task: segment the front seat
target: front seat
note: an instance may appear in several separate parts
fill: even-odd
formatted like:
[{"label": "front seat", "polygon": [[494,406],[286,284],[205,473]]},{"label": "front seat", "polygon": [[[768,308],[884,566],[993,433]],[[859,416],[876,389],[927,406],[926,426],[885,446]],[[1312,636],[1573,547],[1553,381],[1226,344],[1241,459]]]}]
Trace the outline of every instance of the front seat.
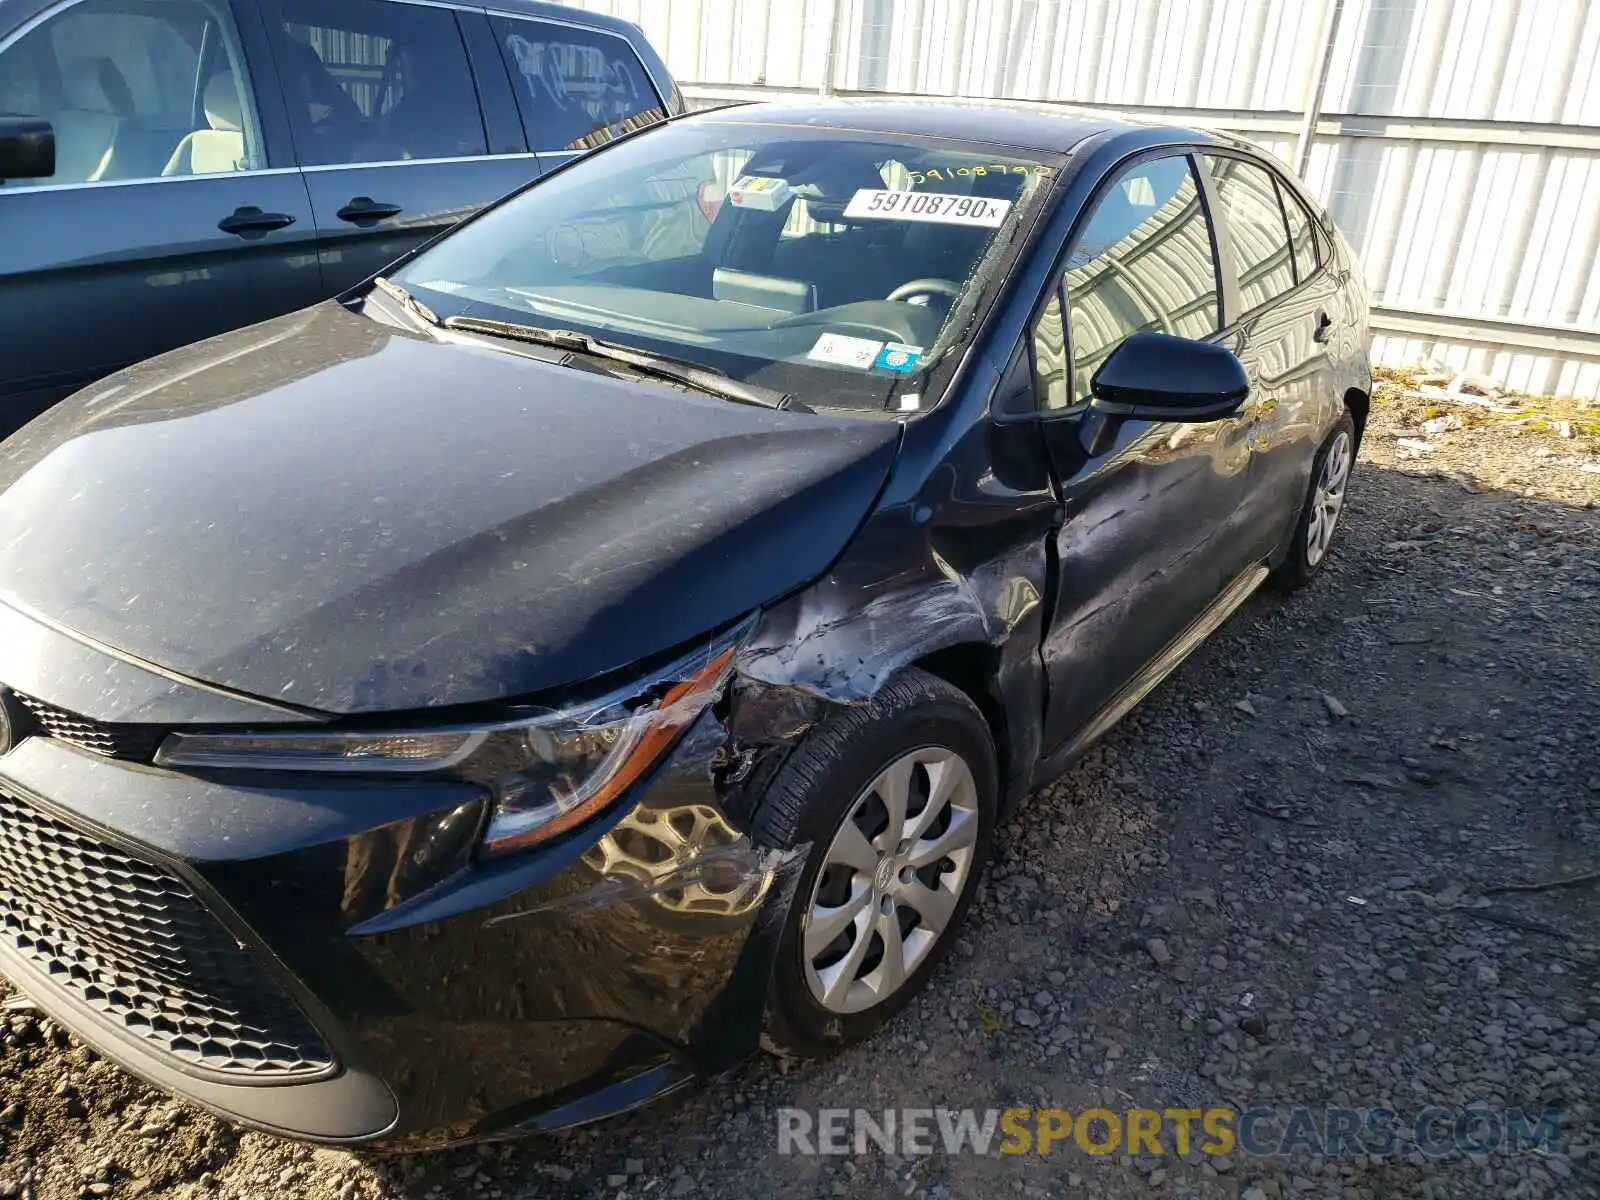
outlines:
[{"label": "front seat", "polygon": [[290,106],[303,106],[302,112],[291,114],[296,126],[302,121],[313,139],[311,145],[297,146],[302,165],[342,164],[356,160],[355,151],[364,134],[367,123],[361,110],[328,70],[321,57],[312,46],[293,37],[285,37],[280,46],[279,70]]},{"label": "front seat", "polygon": [[52,117],[56,136],[57,170],[50,183],[92,182],[116,178],[115,150],[124,120],[134,115],[134,97],[123,75],[112,60],[102,55],[73,60],[62,80],[64,106]]},{"label": "front seat", "polygon": [[162,176],[206,174],[236,171],[241,169],[245,153],[241,108],[237,83],[231,70],[223,70],[212,77],[203,92],[203,108],[210,128],[191,132],[182,139],[162,171]]}]

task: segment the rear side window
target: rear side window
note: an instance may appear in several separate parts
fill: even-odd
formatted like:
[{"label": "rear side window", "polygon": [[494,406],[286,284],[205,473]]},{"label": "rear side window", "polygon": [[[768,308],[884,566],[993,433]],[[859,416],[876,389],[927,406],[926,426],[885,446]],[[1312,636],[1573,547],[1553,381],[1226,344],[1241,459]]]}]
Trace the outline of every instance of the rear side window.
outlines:
[{"label": "rear side window", "polygon": [[449,9],[379,0],[285,0],[275,46],[300,162],[306,165],[351,164],[486,155],[486,136],[465,48],[453,13]]},{"label": "rear side window", "polygon": [[1279,190],[1289,226],[1291,244],[1297,280],[1304,281],[1316,271],[1318,264],[1316,245],[1311,226],[1311,219],[1299,200],[1280,181]]},{"label": "rear side window", "polygon": [[1211,156],[1206,163],[1215,183],[1219,204],[1225,215],[1230,248],[1238,275],[1243,310],[1251,311],[1294,287],[1296,281],[1288,233],[1273,176],[1267,169],[1243,159]]},{"label": "rear side window", "polygon": [[[1126,170],[1102,193],[1069,258],[1063,281],[1068,305],[1068,336],[1071,364],[1071,401],[1061,407],[1075,407],[1088,401],[1091,376],[1121,341],[1136,331],[1152,330],[1195,339],[1206,338],[1219,328],[1219,296],[1211,233],[1188,157],[1176,156],[1142,162]],[[1043,379],[1039,393],[1045,404],[1054,407],[1062,392]]]},{"label": "rear side window", "polygon": [[595,148],[620,134],[664,119],[665,111],[635,51],[624,39],[592,30],[552,22],[496,17],[494,24],[514,86],[529,146],[536,151],[579,151]]}]

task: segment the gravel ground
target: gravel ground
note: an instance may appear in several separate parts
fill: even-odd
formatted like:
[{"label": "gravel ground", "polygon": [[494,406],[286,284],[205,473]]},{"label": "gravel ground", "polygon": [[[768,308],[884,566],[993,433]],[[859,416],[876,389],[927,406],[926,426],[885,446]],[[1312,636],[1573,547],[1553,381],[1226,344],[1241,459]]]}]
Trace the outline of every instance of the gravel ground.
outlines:
[{"label": "gravel ground", "polygon": [[[629,1118],[560,1138],[411,1159],[373,1160],[241,1134],[134,1083],[28,1011],[0,1012],[0,1196],[322,1197],[439,1200],[449,1197],[1010,1197],[1600,1197],[1600,882],[1521,892],[1496,887],[1571,878],[1600,869],[1600,469],[1600,411],[1567,405],[1531,421],[1424,401],[1393,386],[1380,390],[1336,557],[1316,585],[1292,599],[1260,594],[1070,775],[1039,794],[1006,829],[971,926],[927,995],[869,1045],[828,1062],[784,1069],[767,1058]],[[1047,1156],[779,1156],[775,1134],[777,1108],[1233,1106],[1390,1107],[1403,1114],[1469,1102],[1558,1113],[1560,1148],[1427,1158],[1406,1142],[1373,1157],[1190,1155],[1092,1157],[1069,1145]],[[1443,413],[1464,427],[1427,432]]]}]

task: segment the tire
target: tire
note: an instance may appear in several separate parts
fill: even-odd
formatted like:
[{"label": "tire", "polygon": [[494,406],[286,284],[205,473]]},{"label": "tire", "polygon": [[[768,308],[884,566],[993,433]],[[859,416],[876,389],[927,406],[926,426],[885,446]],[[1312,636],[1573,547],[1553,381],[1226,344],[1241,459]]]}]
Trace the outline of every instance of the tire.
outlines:
[{"label": "tire", "polygon": [[1314,457],[1307,494],[1298,516],[1287,558],[1272,574],[1272,582],[1281,590],[1291,591],[1306,586],[1324,566],[1332,549],[1342,514],[1356,453],[1356,439],[1353,419],[1346,409]]},{"label": "tire", "polygon": [[[812,730],[776,775],[753,821],[756,843],[781,848],[810,846],[783,922],[766,1005],[763,1047],[784,1057],[812,1058],[861,1041],[890,1019],[923,987],[956,938],[991,852],[999,791],[994,741],[980,711],[962,691],[919,669],[909,669],[893,677],[868,704],[843,710]],[[903,831],[916,841],[888,842],[889,808],[883,797],[898,790],[906,797]],[[946,795],[923,833],[916,827],[937,784]],[[884,931],[901,947],[903,970],[897,984]],[[817,912],[832,912],[826,927],[815,919]],[[827,928],[837,929],[831,943],[820,942]],[[845,835],[846,820],[857,834]]]}]

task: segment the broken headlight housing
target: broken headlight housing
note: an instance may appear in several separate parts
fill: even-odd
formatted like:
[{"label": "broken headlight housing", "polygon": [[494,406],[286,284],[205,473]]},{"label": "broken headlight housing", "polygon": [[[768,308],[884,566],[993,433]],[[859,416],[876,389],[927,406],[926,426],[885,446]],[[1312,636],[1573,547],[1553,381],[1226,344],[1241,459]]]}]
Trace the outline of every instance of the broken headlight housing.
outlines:
[{"label": "broken headlight housing", "polygon": [[484,851],[494,854],[525,848],[556,838],[605,810],[660,760],[685,729],[722,694],[747,623],[731,634],[632,685],[597,701],[558,710],[535,711],[520,719],[472,726],[407,730],[270,731],[227,733],[184,732],[167,735],[154,758],[158,767],[378,774],[439,774],[481,783],[492,791],[495,805],[484,836]]}]

